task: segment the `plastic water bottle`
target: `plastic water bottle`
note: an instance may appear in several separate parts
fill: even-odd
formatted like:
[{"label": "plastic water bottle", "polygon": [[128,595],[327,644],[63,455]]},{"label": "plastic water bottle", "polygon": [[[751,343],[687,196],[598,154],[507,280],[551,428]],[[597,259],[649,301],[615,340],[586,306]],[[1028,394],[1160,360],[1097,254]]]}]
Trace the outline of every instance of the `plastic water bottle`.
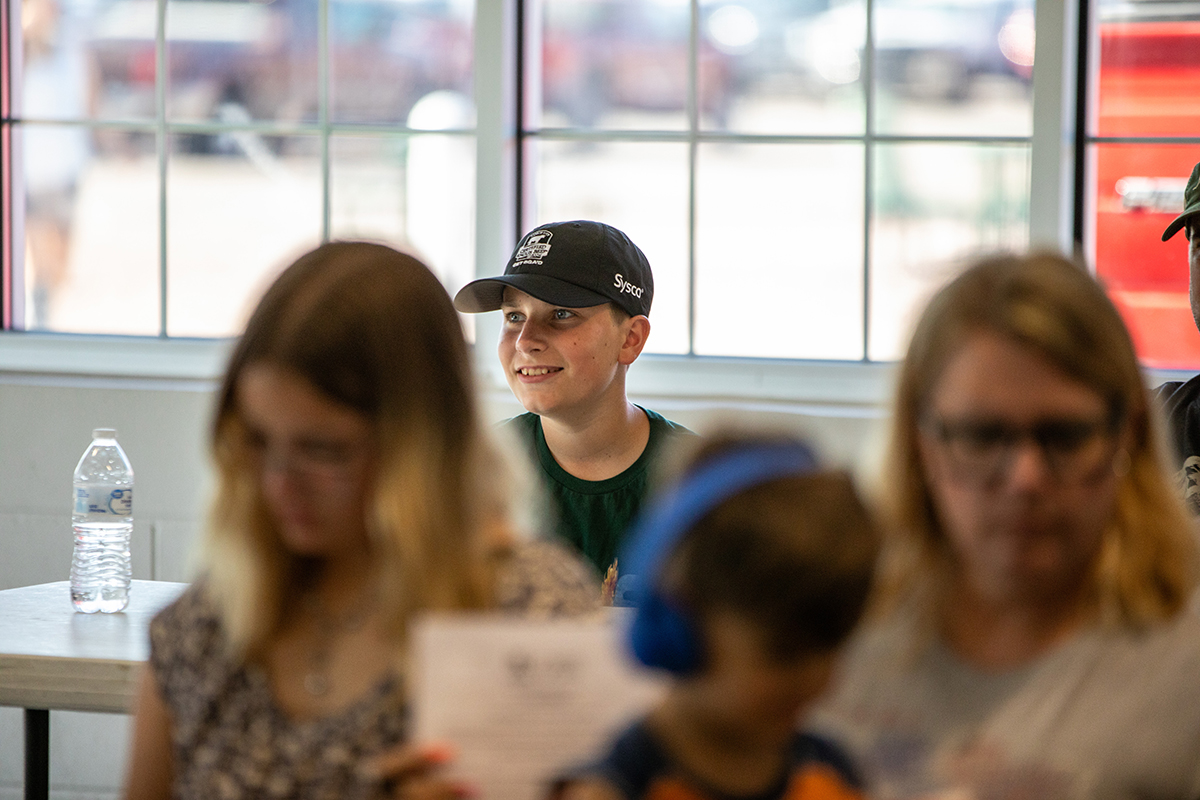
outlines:
[{"label": "plastic water bottle", "polygon": [[112,613],[122,611],[127,605],[131,578],[130,544],[132,529],[132,502],[134,474],[128,458],[116,440],[116,429],[94,429],[92,442],[81,458],[74,472],[74,499],[73,514],[74,552],[71,570],[71,597],[76,610],[83,613]]}]

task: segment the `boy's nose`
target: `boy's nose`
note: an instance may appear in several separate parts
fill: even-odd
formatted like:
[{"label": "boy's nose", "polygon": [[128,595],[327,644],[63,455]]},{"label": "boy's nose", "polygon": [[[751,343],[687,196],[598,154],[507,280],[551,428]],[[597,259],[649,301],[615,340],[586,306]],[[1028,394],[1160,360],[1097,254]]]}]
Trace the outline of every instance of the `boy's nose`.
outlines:
[{"label": "boy's nose", "polygon": [[536,325],[527,321],[522,325],[517,337],[516,344],[517,348],[522,352],[536,352],[544,349],[545,343],[540,331]]}]

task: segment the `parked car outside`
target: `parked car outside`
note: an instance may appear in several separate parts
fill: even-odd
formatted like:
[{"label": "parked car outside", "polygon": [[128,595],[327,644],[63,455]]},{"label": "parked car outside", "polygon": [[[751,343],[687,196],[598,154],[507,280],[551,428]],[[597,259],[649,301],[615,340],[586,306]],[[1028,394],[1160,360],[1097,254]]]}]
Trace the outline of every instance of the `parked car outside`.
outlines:
[{"label": "parked car outside", "polygon": [[[987,74],[1014,78],[1028,84],[1032,76],[1034,24],[1032,0],[878,0],[873,4],[874,72],[877,83],[921,99],[965,101],[976,78]],[[798,21],[788,32],[789,54],[807,73],[813,87],[821,91],[862,80],[863,54],[867,31],[866,4],[860,0],[844,0],[806,21]]]},{"label": "parked car outside", "polygon": [[[674,0],[556,0],[543,4],[541,66],[543,108],[563,114],[572,127],[597,127],[606,113],[616,110],[655,111],[683,111],[688,104],[691,15],[691,4]],[[718,127],[724,127],[735,92],[732,67],[734,57],[716,44],[704,23],[713,9],[705,5],[701,11],[697,56],[699,111]]]},{"label": "parked car outside", "polygon": [[[169,0],[166,14],[167,115],[170,122],[265,121],[311,123],[317,121],[320,94],[318,60],[318,3],[313,0]],[[334,123],[404,124],[411,107],[427,93],[441,89],[469,92],[472,48],[471,4],[462,0],[331,0],[329,7],[329,114]],[[89,46],[99,73],[97,111],[108,119],[154,119],[156,98],[155,0],[111,0],[98,11]],[[216,137],[192,137],[210,147],[220,140]]]}]

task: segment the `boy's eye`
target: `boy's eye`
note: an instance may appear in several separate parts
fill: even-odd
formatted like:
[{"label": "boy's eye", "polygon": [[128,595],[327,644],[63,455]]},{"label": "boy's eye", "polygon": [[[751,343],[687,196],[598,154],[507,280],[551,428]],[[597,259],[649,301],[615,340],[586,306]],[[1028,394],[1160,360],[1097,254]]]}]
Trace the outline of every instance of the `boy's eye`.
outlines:
[{"label": "boy's eye", "polygon": [[517,324],[523,321],[523,317],[519,312],[509,311],[504,313],[504,317],[507,323]]},{"label": "boy's eye", "polygon": [[554,309],[553,316],[556,321],[565,320],[575,316],[574,312],[564,309]]}]

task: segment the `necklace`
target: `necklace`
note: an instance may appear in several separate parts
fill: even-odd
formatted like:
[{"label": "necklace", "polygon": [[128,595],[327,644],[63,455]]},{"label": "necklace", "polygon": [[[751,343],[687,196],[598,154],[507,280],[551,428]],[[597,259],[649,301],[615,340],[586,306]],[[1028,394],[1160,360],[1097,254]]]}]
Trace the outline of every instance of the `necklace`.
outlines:
[{"label": "necklace", "polygon": [[341,615],[334,615],[317,594],[313,592],[306,595],[305,605],[315,621],[316,639],[308,659],[307,670],[303,680],[304,689],[310,696],[319,698],[327,695],[330,689],[329,668],[335,644],[339,637],[361,630],[372,612],[373,604],[365,599],[357,603]]}]

